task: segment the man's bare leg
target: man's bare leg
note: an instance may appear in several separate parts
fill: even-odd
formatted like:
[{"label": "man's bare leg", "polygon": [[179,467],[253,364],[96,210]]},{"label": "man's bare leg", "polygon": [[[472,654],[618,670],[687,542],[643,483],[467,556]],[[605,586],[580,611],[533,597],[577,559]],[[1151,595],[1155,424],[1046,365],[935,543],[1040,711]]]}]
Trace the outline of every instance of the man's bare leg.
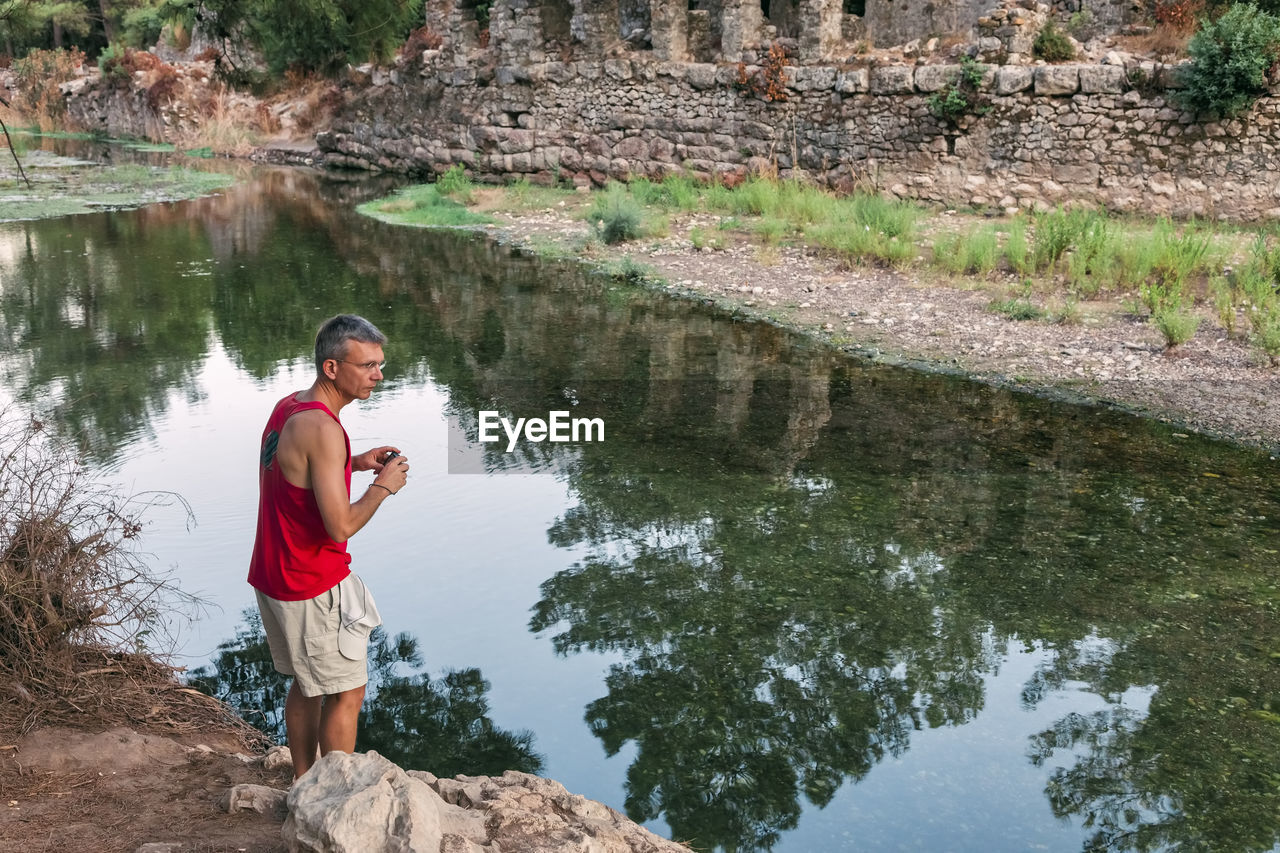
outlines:
[{"label": "man's bare leg", "polygon": [[321,724],[323,696],[307,697],[303,695],[295,680],[290,688],[285,705],[286,734],[293,763],[295,780],[303,775],[316,761]]},{"label": "man's bare leg", "polygon": [[319,720],[318,739],[321,756],[335,750],[352,754],[355,750],[358,718],[363,702],[366,688],[362,686],[347,691],[326,696]]}]

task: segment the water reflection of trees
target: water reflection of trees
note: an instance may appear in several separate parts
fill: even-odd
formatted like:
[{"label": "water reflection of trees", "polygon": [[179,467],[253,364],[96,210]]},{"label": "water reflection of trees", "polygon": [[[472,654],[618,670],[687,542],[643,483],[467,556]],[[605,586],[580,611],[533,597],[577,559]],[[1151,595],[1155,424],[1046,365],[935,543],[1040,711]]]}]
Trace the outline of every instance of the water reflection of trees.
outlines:
[{"label": "water reflection of trees", "polygon": [[[532,732],[503,730],[492,723],[486,696],[489,686],[477,668],[453,671],[433,680],[420,671],[424,665],[415,639],[404,633],[390,639],[380,627],[371,635],[369,652],[370,678],[366,701],[359,718],[357,750],[375,750],[408,769],[423,769],[448,778],[459,774],[497,775],[508,769],[537,773],[544,759],[534,751]],[[291,679],[275,671],[258,614],[251,610],[244,613],[246,622],[232,639],[222,643],[212,665],[193,670],[189,678],[193,686],[230,704],[240,715],[273,738],[284,742],[284,705]]]},{"label": "water reflection of trees", "polygon": [[[1274,744],[1274,634],[1275,507],[1268,507],[1260,459],[1204,445],[1184,456],[1168,455],[1158,435],[1081,429],[1072,417],[1048,417],[1034,402],[956,389],[945,412],[930,410],[937,400],[880,374],[876,396],[848,392],[861,386],[853,369],[833,374],[829,420],[803,462],[787,472],[759,470],[760,456],[745,452],[735,472],[719,449],[701,457],[619,441],[598,457],[589,449],[570,479],[579,501],[548,533],[555,544],[588,549],[591,556],[547,581],[530,627],[553,634],[557,651],[622,651],[607,680],[608,693],[587,708],[587,720],[611,755],[630,740],[638,750],[627,779],[628,811],[637,819],[665,815],[676,836],[728,850],[767,849],[796,821],[801,796],[821,807],[842,782],[861,778],[882,756],[905,750],[913,729],[966,722],[984,707],[983,676],[998,667],[1007,642],[1037,643],[1051,662],[1026,685],[1027,704],[1080,682],[1116,703],[1111,713],[1066,719],[1031,747],[1037,761],[1066,746],[1087,753],[1075,769],[1055,774],[1046,793],[1056,813],[1095,827],[1086,847],[1267,850],[1280,838]],[[1150,715],[1123,708],[1117,698],[1135,687],[1152,693]]]}]

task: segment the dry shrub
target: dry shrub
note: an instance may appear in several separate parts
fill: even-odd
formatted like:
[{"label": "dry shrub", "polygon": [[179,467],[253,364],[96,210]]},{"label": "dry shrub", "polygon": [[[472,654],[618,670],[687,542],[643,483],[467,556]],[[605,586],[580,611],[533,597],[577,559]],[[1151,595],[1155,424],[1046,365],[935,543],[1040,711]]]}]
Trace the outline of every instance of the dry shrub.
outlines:
[{"label": "dry shrub", "polygon": [[[308,133],[318,127],[326,126],[332,117],[346,102],[340,88],[329,81],[316,76],[311,75],[301,79],[282,98],[292,104],[289,112],[298,131]],[[275,117],[276,125],[275,131],[279,130],[279,119]]]},{"label": "dry shrub", "polygon": [[223,84],[207,98],[201,99],[197,105],[203,119],[194,129],[179,140],[180,146],[189,149],[208,148],[216,153],[234,156],[246,156],[257,146],[257,135],[249,128],[255,115],[245,106],[237,102],[232,92]]},{"label": "dry shrub", "polygon": [[1197,27],[1197,21],[1204,11],[1205,7],[1205,0],[1156,0],[1154,7],[1154,16],[1158,26],[1171,31],[1174,35],[1190,36]]},{"label": "dry shrub", "polygon": [[1143,35],[1115,37],[1117,46],[1133,54],[1159,57],[1166,60],[1187,56],[1187,48],[1192,32],[1183,33],[1167,27],[1157,26],[1149,33]]},{"label": "dry shrub", "polygon": [[399,55],[406,60],[413,60],[419,58],[424,51],[439,49],[443,44],[443,37],[429,26],[423,26],[412,31],[399,51]]},{"label": "dry shrub", "polygon": [[22,59],[14,62],[13,67],[17,84],[17,95],[11,104],[18,113],[35,122],[44,130],[59,128],[65,112],[65,102],[59,89],[61,84],[74,78],[85,61],[85,53],[75,48],[69,50],[34,50]]},{"label": "dry shrub", "polygon": [[257,126],[262,133],[273,134],[278,133],[281,129],[281,122],[269,104],[265,102],[259,102],[255,110],[255,121]]},{"label": "dry shrub", "polygon": [[784,101],[789,98],[783,69],[792,63],[786,51],[779,43],[774,42],[762,60],[759,69],[749,74],[747,65],[742,62],[738,63],[735,87],[740,91],[752,94],[768,102]]},{"label": "dry shrub", "polygon": [[[174,688],[173,670],[144,653],[169,639],[171,618],[194,601],[149,567],[138,546],[144,512],[166,496],[141,499],[123,496],[93,477],[81,461],[46,433],[39,421],[22,419],[9,410],[0,410],[0,523],[0,724],[13,724],[16,710],[28,729],[42,715],[85,711],[90,706],[117,714],[147,716],[153,706],[137,696]],[[112,691],[102,691],[103,681],[112,681]],[[124,681],[138,688],[132,693],[123,688]]]},{"label": "dry shrub", "polygon": [[217,47],[211,46],[206,48],[196,55],[195,61],[204,62],[210,62],[219,63],[222,57],[222,51]]},{"label": "dry shrub", "polygon": [[149,76],[150,81],[145,90],[145,96],[148,106],[153,110],[157,110],[174,100],[180,88],[181,81],[177,72],[171,65],[161,63]]},{"label": "dry shrub", "polygon": [[148,51],[131,49],[126,49],[124,59],[125,68],[131,73],[139,71],[149,71],[163,64],[161,59]]}]

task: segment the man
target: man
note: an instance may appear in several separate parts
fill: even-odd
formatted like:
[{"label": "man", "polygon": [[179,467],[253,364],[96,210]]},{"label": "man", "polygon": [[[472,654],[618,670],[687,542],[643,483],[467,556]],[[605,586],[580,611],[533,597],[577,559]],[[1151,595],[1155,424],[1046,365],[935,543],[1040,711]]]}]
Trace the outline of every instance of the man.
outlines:
[{"label": "man", "polygon": [[[381,621],[363,584],[350,570],[346,542],[368,522],[379,506],[406,484],[409,465],[395,446],[381,446],[355,456],[337,415],[351,401],[367,399],[382,377],[384,335],[368,321],[355,315],[338,315],[323,323],[315,339],[316,378],[309,389],[291,394],[276,405],[263,433],[260,457],[260,504],[249,581],[254,588],[276,670],[294,677],[285,704],[285,724],[296,779],[306,772],[320,756],[334,750],[354,752],[357,722],[367,682],[367,633]],[[374,481],[357,501],[350,501],[351,471],[376,471]]]}]

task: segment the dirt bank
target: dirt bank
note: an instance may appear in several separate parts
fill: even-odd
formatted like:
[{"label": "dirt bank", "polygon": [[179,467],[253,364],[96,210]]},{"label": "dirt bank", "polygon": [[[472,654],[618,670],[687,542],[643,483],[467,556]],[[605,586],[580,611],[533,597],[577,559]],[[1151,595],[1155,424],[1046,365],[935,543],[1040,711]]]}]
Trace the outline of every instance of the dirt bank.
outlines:
[{"label": "dirt bank", "polygon": [[[1114,298],[1079,302],[1071,322],[1013,320],[992,309],[992,303],[1019,293],[1018,279],[982,282],[947,279],[928,271],[901,271],[875,266],[849,268],[828,254],[796,246],[764,247],[749,235],[721,229],[721,217],[708,214],[673,214],[666,236],[609,247],[589,240],[590,228],[581,216],[587,202],[581,198],[536,211],[504,211],[505,195],[497,189],[477,192],[473,204],[499,221],[489,232],[538,252],[574,255],[615,268],[625,257],[645,266],[665,287],[809,333],[839,348],[881,361],[907,363],[922,369],[961,373],[982,381],[1066,399],[1113,406],[1242,443],[1280,450],[1280,372],[1243,339],[1228,334],[1204,306],[1197,309],[1201,325],[1191,341],[1168,350],[1159,332],[1123,300]],[[1052,316],[1062,307],[1060,294],[1033,290],[1028,299]]]}]

